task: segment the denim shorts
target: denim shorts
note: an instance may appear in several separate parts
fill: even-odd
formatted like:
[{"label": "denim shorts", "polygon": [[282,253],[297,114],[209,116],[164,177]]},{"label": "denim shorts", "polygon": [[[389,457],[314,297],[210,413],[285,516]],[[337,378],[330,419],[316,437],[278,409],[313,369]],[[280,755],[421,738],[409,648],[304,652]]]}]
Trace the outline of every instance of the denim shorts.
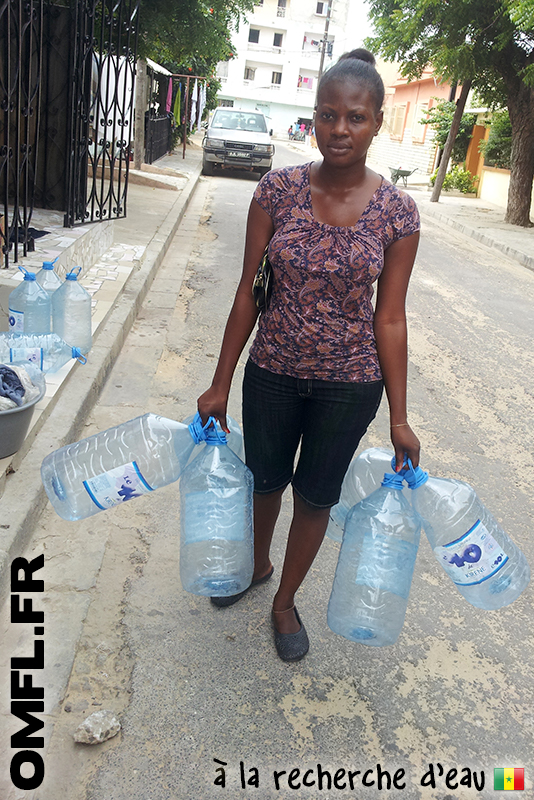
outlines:
[{"label": "denim shorts", "polygon": [[[344,475],[362,437],[375,416],[381,401],[383,386],[382,380],[363,383],[339,382],[310,379],[299,379],[274,373],[259,367],[249,360],[245,368],[243,384],[243,426],[246,462],[254,476],[254,492],[261,494],[268,494],[284,488],[292,482],[294,490],[309,505],[320,508],[331,507],[338,502]],[[300,444],[300,450],[296,467],[295,459]]]}]

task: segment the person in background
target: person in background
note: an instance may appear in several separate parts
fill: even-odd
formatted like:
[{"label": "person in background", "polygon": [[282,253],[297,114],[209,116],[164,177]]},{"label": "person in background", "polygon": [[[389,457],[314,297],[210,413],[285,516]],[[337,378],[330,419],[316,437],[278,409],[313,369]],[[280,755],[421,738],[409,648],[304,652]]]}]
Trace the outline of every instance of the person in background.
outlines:
[{"label": "person in background", "polygon": [[[252,588],[267,581],[273,575],[270,548],[285,489],[292,483],[293,512],[279,586],[274,597],[271,615],[276,651],[284,661],[296,661],[306,655],[310,643],[294,599],[323,541],[331,507],[338,502],[344,474],[379,406],[384,387],[389,405],[391,436],[398,470],[407,455],[415,466],[419,460],[419,442],[407,419],[407,334],[405,299],[419,240],[419,216],[413,199],[366,166],[367,151],[382,125],[384,88],[372,54],[361,48],[346,54],[322,76],[318,90],[315,124],[317,146],[323,158],[307,164],[272,170],[259,182],[249,209],[243,271],[225,330],[220,355],[211,386],[197,401],[203,422],[213,415],[225,430],[229,390],[236,365],[258,318],[258,312],[250,289],[266,245],[273,270],[272,296],[267,310],[262,313],[246,366],[243,384],[243,427],[247,464],[255,477],[254,512],[255,562]],[[218,607],[235,604],[246,592],[231,597],[210,599]],[[371,302],[376,282],[377,292],[375,311]]]}]

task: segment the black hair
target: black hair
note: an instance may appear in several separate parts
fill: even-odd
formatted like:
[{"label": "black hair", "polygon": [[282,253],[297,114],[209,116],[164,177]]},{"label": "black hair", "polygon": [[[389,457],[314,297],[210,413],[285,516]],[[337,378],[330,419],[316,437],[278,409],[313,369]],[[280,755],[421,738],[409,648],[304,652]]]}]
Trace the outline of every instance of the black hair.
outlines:
[{"label": "black hair", "polygon": [[377,112],[381,110],[384,99],[385,91],[383,81],[376,68],[376,63],[373,53],[363,48],[358,48],[342,55],[337,62],[324,73],[319,81],[318,96],[328,83],[335,80],[344,80],[349,79],[363,84],[367,87],[374,99]]}]

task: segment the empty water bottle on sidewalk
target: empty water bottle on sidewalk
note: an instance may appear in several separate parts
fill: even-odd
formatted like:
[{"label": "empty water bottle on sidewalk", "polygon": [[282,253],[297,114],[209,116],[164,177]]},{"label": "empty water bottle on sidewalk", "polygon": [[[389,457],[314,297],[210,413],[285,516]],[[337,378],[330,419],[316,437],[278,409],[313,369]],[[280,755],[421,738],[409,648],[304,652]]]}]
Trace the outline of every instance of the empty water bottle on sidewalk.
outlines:
[{"label": "empty water bottle on sidewalk", "polygon": [[194,447],[204,435],[202,424],[188,425],[149,413],[75,443],[65,446],[48,455],[42,462],[41,475],[46,492],[56,512],[65,519],[74,520],[85,518],[178,480]]},{"label": "empty water bottle on sidewalk", "polygon": [[458,480],[431,477],[419,467],[411,468],[404,474],[413,494],[413,507],[421,517],[423,527],[436,558],[466,600],[477,608],[495,610],[512,603],[528,585],[530,578],[530,569],[524,555],[501,528],[469,484]]},{"label": "empty water bottle on sidewalk", "polygon": [[394,452],[383,448],[368,448],[360,453],[351,461],[344,478],[339,502],[331,508],[329,522],[326,533],[332,540],[342,542],[343,533],[346,517],[352,507],[380,487],[385,473],[391,469]]},{"label": "empty water bottle on sidewalk", "polygon": [[76,359],[84,365],[87,361],[79,349],[68,346],[62,339],[55,334],[21,334],[5,332],[0,332],[0,362],[7,363],[16,363],[29,362],[35,364],[41,371],[49,373],[55,372],[72,359]]},{"label": "empty water bottle on sidewalk", "polygon": [[206,445],[184,471],[180,480],[181,514],[180,575],[183,589],[197,595],[222,597],[236,594],[246,589],[251,583],[253,571],[253,529],[252,512],[253,480],[252,473],[227,445],[226,436],[211,417],[212,426],[207,429]]},{"label": "empty water bottle on sidewalk", "polygon": [[47,261],[43,262],[42,267],[36,275],[36,280],[49,295],[51,295],[62,285],[62,281],[54,270],[54,265],[58,257],[52,261]]},{"label": "empty water bottle on sidewalk", "polygon": [[402,474],[385,474],[381,487],[352,508],[347,517],[328,609],[328,624],[332,631],[350,640],[372,646],[393,645],[400,634],[404,621],[420,537],[420,523],[410,503],[402,493],[403,479]]},{"label": "empty water bottle on sidewalk", "polygon": [[25,279],[9,294],[9,332],[32,334],[46,334],[51,332],[51,306],[50,295],[36,282],[36,274],[19,265],[19,270],[23,272]]},{"label": "empty water bottle on sidewalk", "polygon": [[54,333],[61,337],[68,345],[79,348],[83,354],[87,354],[91,348],[92,344],[91,317],[91,297],[84,287],[79,284],[77,278],[82,268],[76,267],[66,275],[66,279],[52,296],[52,313]]}]

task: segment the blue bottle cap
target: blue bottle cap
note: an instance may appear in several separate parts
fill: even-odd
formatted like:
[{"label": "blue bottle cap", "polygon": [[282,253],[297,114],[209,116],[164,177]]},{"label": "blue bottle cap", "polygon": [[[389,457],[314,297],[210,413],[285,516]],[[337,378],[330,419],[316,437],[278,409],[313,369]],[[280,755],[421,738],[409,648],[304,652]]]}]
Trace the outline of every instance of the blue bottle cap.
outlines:
[{"label": "blue bottle cap", "polygon": [[24,280],[31,281],[35,281],[36,279],[36,275],[35,273],[28,270],[24,267],[23,266],[19,266],[19,270],[23,272],[24,276]]},{"label": "blue bottle cap", "polygon": [[221,429],[217,427],[217,423],[214,417],[210,417],[205,425],[202,425],[202,421],[199,413],[197,412],[193,421],[188,427],[191,435],[197,445],[203,441],[209,444],[226,444],[226,436]]},{"label": "blue bottle cap", "polygon": [[51,261],[44,261],[42,265],[42,268],[46,270],[53,270],[55,262],[58,260],[59,256],[55,256],[57,257]]},{"label": "blue bottle cap", "polygon": [[429,474],[418,466],[414,468],[410,460],[408,460],[408,468],[402,473],[410,488],[411,489],[415,489],[424,484],[429,478]]},{"label": "blue bottle cap", "polygon": [[211,445],[218,445],[227,444],[227,437],[218,424],[214,419],[213,423],[209,426],[205,432],[206,434],[206,444]]},{"label": "blue bottle cap", "polygon": [[81,267],[78,266],[66,274],[66,280],[76,281],[81,271]]},{"label": "blue bottle cap", "polygon": [[393,488],[402,490],[403,486],[404,476],[402,471],[398,473],[385,473],[384,478],[381,485],[389,488]]}]

